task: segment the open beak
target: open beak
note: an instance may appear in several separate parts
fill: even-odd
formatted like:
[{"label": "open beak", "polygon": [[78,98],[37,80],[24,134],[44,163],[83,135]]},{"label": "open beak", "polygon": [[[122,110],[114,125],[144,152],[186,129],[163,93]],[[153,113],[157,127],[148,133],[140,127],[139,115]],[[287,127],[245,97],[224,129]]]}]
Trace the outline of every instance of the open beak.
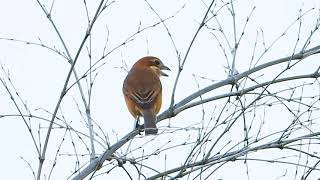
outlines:
[{"label": "open beak", "polygon": [[162,71],[162,70],[166,70],[170,71],[170,68],[166,67],[168,66],[162,65],[160,67],[160,75],[163,76],[169,76],[167,74]]}]

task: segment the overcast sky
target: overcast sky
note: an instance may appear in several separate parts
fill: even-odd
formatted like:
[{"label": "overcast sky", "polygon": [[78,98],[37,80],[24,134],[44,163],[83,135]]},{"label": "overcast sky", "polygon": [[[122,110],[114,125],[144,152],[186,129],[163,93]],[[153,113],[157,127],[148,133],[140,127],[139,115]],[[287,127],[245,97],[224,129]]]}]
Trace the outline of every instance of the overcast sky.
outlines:
[{"label": "overcast sky", "polygon": [[[125,68],[130,68],[135,61],[144,56],[151,55],[159,57],[171,70],[168,78],[162,78],[164,99],[161,111],[166,110],[169,106],[178,63],[174,48],[164,26],[160,24],[135,35],[130,42],[113,52],[98,63],[92,94],[91,109],[93,118],[113,143],[132,130],[134,122],[125,105],[122,94],[122,82],[126,75]],[[13,84],[21,97],[33,114],[49,119],[56,105],[70,67],[69,63],[62,57],[45,48],[24,43],[0,39],[0,63],[10,75]],[[256,7],[249,21],[238,51],[236,66],[238,73],[248,70],[257,34],[263,31],[266,44],[270,45],[291,24],[299,17],[299,9],[303,13],[315,8],[303,18],[300,38],[305,40],[314,26],[319,12],[320,0],[248,0],[235,2],[236,20],[239,36],[248,15]],[[106,44],[106,53],[122,43],[139,29],[155,24],[160,21],[144,0],[134,0],[130,1],[116,0],[98,19],[92,31],[92,61],[96,62],[102,55]],[[54,48],[64,52],[62,44],[50,23],[35,0],[11,1],[0,0],[0,38],[11,38],[31,42],[41,43]],[[199,89],[193,75],[207,79],[197,78],[200,88],[227,77],[226,70],[227,62],[213,35],[208,28],[218,28],[214,22],[207,28],[203,28],[190,52],[175,95],[175,103]],[[0,179],[34,179],[27,161],[37,173],[38,159],[36,150],[29,133],[21,117],[13,117],[0,118],[0,173]],[[196,0],[176,0],[156,1],[149,1],[163,19],[174,16],[166,22],[180,55],[184,57],[191,40],[199,25],[207,9],[203,2]],[[73,0],[64,1],[56,0],[52,10],[52,17],[66,43],[72,57],[74,57],[86,32],[87,18],[83,1]],[[79,155],[88,153],[75,134],[71,137],[67,135],[58,157],[58,163],[50,179],[67,179],[76,167],[76,158],[68,156],[75,153],[71,144],[72,137],[78,146]],[[59,117],[63,114],[67,122],[82,132],[89,133],[77,106],[84,112],[83,104],[78,90],[75,85],[62,101]],[[259,63],[263,63],[292,54],[298,35],[299,24],[297,21]],[[285,173],[286,169],[285,165],[280,168],[257,163],[250,167],[251,176],[261,179],[275,179]],[[56,129],[51,136],[43,172],[43,176],[49,174],[58,147],[65,133],[64,129]],[[202,116],[200,106],[186,111],[170,120],[172,127],[186,127],[199,122]],[[214,179],[247,179],[245,166],[241,163],[229,163],[225,171],[218,172]],[[19,114],[5,89],[1,84],[0,89],[0,115]],[[233,23],[229,13],[225,8],[218,16],[226,34],[232,43]],[[76,67],[80,77],[89,69],[89,61],[87,50],[83,49]],[[40,120],[31,120],[34,133],[38,142],[38,130],[40,125],[41,143],[45,138],[48,124]],[[184,161],[175,161],[175,156],[182,157],[191,149],[174,149],[168,157],[173,159],[167,163],[167,168],[181,165]],[[310,62],[297,69],[296,73],[302,73],[309,69],[315,69],[319,64],[319,55],[310,58]],[[121,169],[98,177],[98,179],[126,177]],[[152,152],[155,146],[166,142],[170,135],[149,144],[144,148],[146,152]],[[88,5],[89,17],[93,17],[98,2],[89,0]],[[219,106],[219,102],[206,105],[208,118],[214,106]],[[176,134],[177,142],[184,141],[189,137]],[[169,119],[158,124],[161,130],[168,125]],[[319,38],[314,38],[309,47],[320,44]],[[52,1],[41,0],[48,10]],[[80,165],[84,165],[90,157],[86,156],[80,161]],[[140,143],[150,140],[152,137],[138,138]],[[97,144],[97,153],[102,153],[104,148]],[[163,154],[153,160],[155,163],[164,158]],[[270,117],[282,116],[280,112],[268,116]],[[261,53],[263,49],[260,42],[257,51]],[[212,93],[222,93],[228,89],[221,89]],[[1,72],[0,77],[9,82],[5,77],[5,73]],[[163,164],[155,166],[160,170],[164,170]],[[235,167],[238,173],[227,173]],[[95,131],[101,135],[100,129],[95,125]],[[82,85],[87,88],[87,82],[83,79]],[[75,83],[74,76],[68,85]],[[197,136],[190,131],[190,138]],[[21,102],[18,100],[20,108],[24,108]],[[278,72],[275,68],[267,71]],[[292,176],[293,170],[287,172]],[[261,171],[254,169],[263,168]],[[208,5],[211,1],[205,1]],[[240,135],[235,132],[234,136]],[[185,5],[182,10],[176,13]]]}]

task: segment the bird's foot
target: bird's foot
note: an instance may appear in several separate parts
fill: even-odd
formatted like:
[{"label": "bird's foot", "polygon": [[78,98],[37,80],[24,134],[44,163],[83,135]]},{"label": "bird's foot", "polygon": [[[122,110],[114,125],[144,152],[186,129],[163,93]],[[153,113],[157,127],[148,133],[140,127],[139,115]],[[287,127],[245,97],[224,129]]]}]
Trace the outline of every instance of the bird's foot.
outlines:
[{"label": "bird's foot", "polygon": [[134,128],[135,131],[137,129],[139,131],[139,135],[142,135],[143,129],[142,130],[140,123],[139,125],[139,121],[138,119],[135,123]]}]

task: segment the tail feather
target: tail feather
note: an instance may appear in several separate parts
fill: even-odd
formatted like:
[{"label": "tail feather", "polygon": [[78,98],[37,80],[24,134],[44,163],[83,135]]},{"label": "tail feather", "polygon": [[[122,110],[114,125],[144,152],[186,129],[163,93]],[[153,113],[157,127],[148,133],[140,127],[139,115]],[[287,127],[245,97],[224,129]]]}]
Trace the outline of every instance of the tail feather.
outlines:
[{"label": "tail feather", "polygon": [[155,113],[154,113],[150,110],[143,110],[142,114],[143,114],[144,119],[144,123],[145,135],[156,134],[157,134],[158,130],[156,124],[156,117]]}]

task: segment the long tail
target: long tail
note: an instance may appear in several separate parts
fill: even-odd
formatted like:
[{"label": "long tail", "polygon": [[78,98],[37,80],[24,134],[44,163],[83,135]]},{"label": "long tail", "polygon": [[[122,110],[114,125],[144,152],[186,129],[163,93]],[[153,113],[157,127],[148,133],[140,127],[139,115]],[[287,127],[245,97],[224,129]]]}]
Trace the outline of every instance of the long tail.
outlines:
[{"label": "long tail", "polygon": [[148,109],[144,110],[142,112],[144,119],[144,123],[145,135],[156,134],[157,134],[158,130],[156,124],[156,117],[155,113],[152,112],[152,110]]}]

